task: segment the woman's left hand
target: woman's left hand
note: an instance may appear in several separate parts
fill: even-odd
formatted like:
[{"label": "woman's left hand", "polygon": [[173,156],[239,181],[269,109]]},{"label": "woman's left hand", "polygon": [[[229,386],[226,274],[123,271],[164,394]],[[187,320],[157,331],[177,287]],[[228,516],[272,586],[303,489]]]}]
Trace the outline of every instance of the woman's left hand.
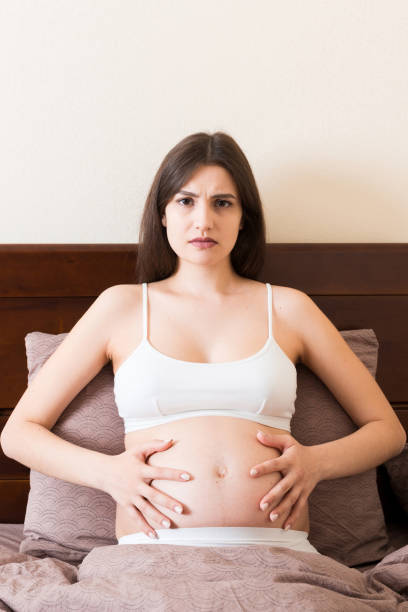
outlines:
[{"label": "woman's left hand", "polygon": [[[290,434],[271,434],[258,431],[257,438],[262,444],[279,449],[283,453],[279,457],[267,460],[252,467],[250,473],[251,477],[256,478],[263,475],[278,471],[284,476],[260,501],[260,510],[267,510],[263,504],[268,503],[271,521],[275,520],[280,516],[289,512],[283,528],[288,529],[299,518],[301,510],[305,507],[308,497],[320,479],[318,466],[313,453],[313,448],[299,444]],[[257,469],[257,474],[251,474],[252,469]]]}]

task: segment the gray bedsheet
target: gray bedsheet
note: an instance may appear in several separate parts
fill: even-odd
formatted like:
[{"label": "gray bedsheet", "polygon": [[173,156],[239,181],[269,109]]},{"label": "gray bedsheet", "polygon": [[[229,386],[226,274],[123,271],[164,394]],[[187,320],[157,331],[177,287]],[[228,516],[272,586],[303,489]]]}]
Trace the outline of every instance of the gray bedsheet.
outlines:
[{"label": "gray bedsheet", "polygon": [[23,532],[24,524],[6,524],[2,523],[4,524],[0,524],[0,545],[7,547],[11,550],[15,551],[19,551],[19,547],[22,539],[23,539]]},{"label": "gray bedsheet", "polygon": [[190,611],[300,611],[349,612],[380,611],[408,611],[408,544],[387,556],[373,567],[363,572],[345,566],[323,555],[274,547],[254,545],[243,547],[200,547],[157,544],[101,546],[91,550],[77,566],[52,557],[39,558],[14,551],[0,543],[0,610],[15,610],[20,612],[84,610],[97,612],[130,610],[178,612]]}]

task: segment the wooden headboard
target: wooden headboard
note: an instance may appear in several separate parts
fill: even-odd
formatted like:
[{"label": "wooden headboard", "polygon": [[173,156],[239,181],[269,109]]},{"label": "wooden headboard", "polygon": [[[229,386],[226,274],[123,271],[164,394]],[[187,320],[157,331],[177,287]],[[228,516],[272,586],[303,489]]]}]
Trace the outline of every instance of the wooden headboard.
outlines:
[{"label": "wooden headboard", "polygon": [[[374,330],[379,341],[377,381],[408,432],[408,244],[307,243],[303,244],[268,244],[266,262],[258,280],[297,288],[308,293],[339,330],[369,328]],[[0,431],[27,386],[27,371],[24,338],[31,331],[54,333],[68,332],[101,291],[112,285],[135,282],[136,244],[60,244],[24,245],[0,245]],[[29,469],[6,457],[0,452],[0,523],[23,523],[29,488]],[[401,512],[387,484],[385,470],[379,466],[378,471],[380,491],[386,516],[392,518]]]}]

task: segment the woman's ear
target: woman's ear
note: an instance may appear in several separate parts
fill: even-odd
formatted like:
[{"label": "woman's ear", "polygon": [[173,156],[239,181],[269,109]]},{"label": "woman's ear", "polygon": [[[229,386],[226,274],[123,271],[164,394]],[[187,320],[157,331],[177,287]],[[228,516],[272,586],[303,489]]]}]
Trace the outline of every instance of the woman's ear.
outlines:
[{"label": "woman's ear", "polygon": [[163,214],[161,219],[162,223],[163,226],[166,227],[166,219],[165,214]]}]

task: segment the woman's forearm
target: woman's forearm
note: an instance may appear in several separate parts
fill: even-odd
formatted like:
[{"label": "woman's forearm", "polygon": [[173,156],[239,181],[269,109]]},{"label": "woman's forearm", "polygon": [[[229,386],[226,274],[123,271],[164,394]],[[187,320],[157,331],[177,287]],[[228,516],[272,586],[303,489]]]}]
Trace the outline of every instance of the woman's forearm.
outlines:
[{"label": "woman's forearm", "polygon": [[102,489],[103,478],[105,471],[108,467],[109,456],[99,452],[80,447],[59,437],[40,424],[29,422],[25,422],[9,434],[3,449],[4,454],[24,465],[44,474],[76,484]]},{"label": "woman's forearm", "polygon": [[317,464],[321,475],[319,480],[327,480],[351,475],[366,471],[381,464],[390,458],[400,453],[407,439],[401,434],[401,430],[397,430],[384,421],[374,421],[366,424],[351,434],[340,439],[310,447],[315,455]]}]

